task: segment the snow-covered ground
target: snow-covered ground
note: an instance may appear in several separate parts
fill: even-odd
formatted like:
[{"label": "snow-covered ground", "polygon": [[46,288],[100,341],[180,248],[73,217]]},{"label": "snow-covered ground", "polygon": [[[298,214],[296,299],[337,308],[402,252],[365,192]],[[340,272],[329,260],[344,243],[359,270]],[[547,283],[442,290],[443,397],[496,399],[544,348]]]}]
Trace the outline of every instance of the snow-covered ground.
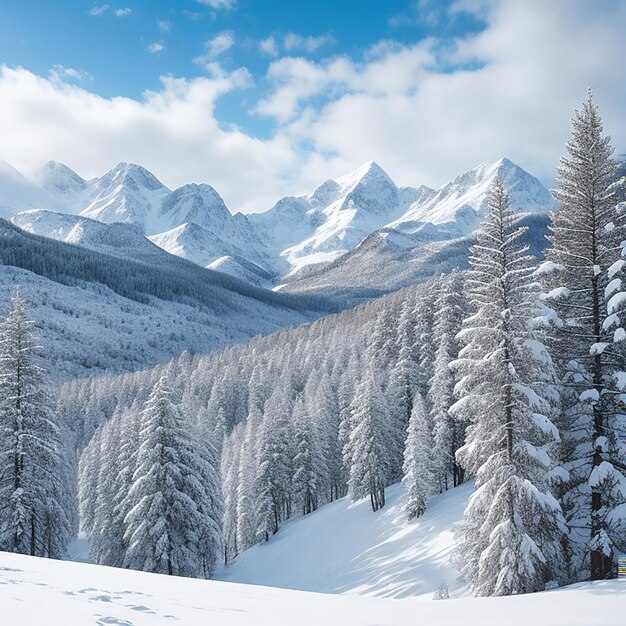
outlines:
[{"label": "snow-covered ground", "polygon": [[43,559],[0,552],[0,623],[34,626],[148,626],[170,624],[190,626],[336,626],[450,626],[458,624],[488,626],[595,626],[617,626],[622,624],[626,597],[626,583],[615,581],[581,584],[557,591],[504,598],[465,598],[435,601],[422,598],[400,599],[372,598],[350,595],[319,594],[258,586],[170,577],[85,564]]},{"label": "snow-covered ground", "polygon": [[467,484],[432,499],[425,516],[408,523],[404,512],[405,492],[401,485],[394,485],[386,490],[387,505],[381,510],[373,514],[368,499],[353,503],[345,498],[325,506],[309,516],[297,518],[285,524],[269,542],[248,549],[229,565],[218,572],[217,578],[227,581],[326,593],[346,593],[397,598],[424,596],[431,598],[442,582],[446,583],[452,595],[464,593],[465,587],[450,561],[453,541],[453,526],[462,516],[473,485]]},{"label": "snow-covered ground", "polygon": [[[404,493],[400,485],[388,489],[388,506],[374,515],[367,500],[352,504],[346,498],[326,506],[309,516],[288,522],[268,543],[245,551],[230,567],[218,572],[221,580],[209,581],[171,577],[73,562],[55,561],[0,552],[0,623],[45,626],[138,626],[177,623],[186,625],[249,626],[354,626],[452,625],[509,626],[617,626],[622,624],[626,598],[626,581],[579,584],[555,591],[504,598],[476,598],[469,596],[449,561],[454,523],[459,519],[472,487],[468,484],[433,499],[428,512],[418,521],[407,523],[402,512]],[[450,586],[450,600],[433,600],[433,593],[443,580]],[[86,547],[83,539],[71,547],[72,558],[84,558]]]}]

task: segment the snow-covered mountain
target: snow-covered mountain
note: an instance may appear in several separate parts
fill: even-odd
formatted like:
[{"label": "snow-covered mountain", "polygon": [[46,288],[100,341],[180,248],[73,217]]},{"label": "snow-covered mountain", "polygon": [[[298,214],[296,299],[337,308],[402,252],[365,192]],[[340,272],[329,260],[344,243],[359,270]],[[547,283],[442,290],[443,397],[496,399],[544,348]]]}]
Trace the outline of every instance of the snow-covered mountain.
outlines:
[{"label": "snow-covered mountain", "polygon": [[27,232],[83,247],[115,256],[132,260],[142,260],[157,265],[167,256],[163,250],[145,238],[139,226],[134,224],[116,222],[108,224],[85,217],[37,209],[19,213],[11,218],[11,222]]},{"label": "snow-covered mountain", "polygon": [[267,212],[250,216],[251,222],[264,233],[274,257],[279,259],[275,267],[284,276],[289,277],[316,266],[328,264],[357,245],[364,237],[398,217],[406,210],[409,202],[418,195],[414,190],[401,191],[382,168],[371,160],[350,174],[337,179],[326,181],[311,193],[300,197],[283,199]]},{"label": "snow-covered mountain", "polygon": [[58,199],[50,193],[46,189],[27,179],[13,167],[4,161],[0,161],[0,217],[8,217],[18,212],[34,208],[42,208],[54,210],[61,210],[62,206]]},{"label": "snow-covered mountain", "polygon": [[539,180],[508,159],[504,158],[494,163],[484,163],[460,175],[431,194],[425,194],[410,206],[407,212],[389,226],[406,232],[426,222],[438,225],[445,224],[454,225],[461,234],[467,234],[475,230],[486,208],[487,194],[496,177],[500,177],[509,194],[513,208],[519,212],[545,212],[554,206],[550,193]]},{"label": "snow-covered mountain", "polygon": [[89,184],[81,177],[69,167],[61,163],[54,161],[49,161],[36,173],[35,180],[47,191],[63,201],[73,203],[78,196],[87,189]]},{"label": "snow-covered mountain", "polygon": [[159,232],[159,211],[164,198],[171,192],[154,175],[144,168],[134,164],[120,163],[101,178],[95,180],[86,190],[86,195],[80,194],[76,197],[74,205],[77,213],[90,218],[107,223],[114,222],[123,222],[139,224],[147,234]]},{"label": "snow-covered mountain", "polygon": [[[516,210],[532,213],[544,213],[554,207],[549,192],[537,179],[504,157],[495,163],[481,164],[435,190],[427,187],[398,187],[384,170],[373,161],[367,162],[350,174],[326,181],[309,194],[283,198],[266,212],[247,215],[231,213],[217,191],[208,184],[188,184],[171,191],[144,167],[121,162],[103,176],[87,181],[63,164],[48,162],[36,176],[37,184],[28,181],[9,166],[0,169],[0,205],[9,216],[34,208],[56,211],[110,224],[118,222],[134,225],[155,244],[170,253],[206,267],[264,286],[289,284],[296,291],[302,281],[309,281],[339,266],[347,276],[355,255],[400,242],[403,253],[423,260],[434,246],[468,236],[477,226],[484,212],[487,192],[497,175],[502,178]],[[70,233],[72,220],[31,214],[26,217],[16,217],[14,221],[32,232],[86,246],[89,237],[78,232]],[[384,258],[367,262],[374,279]],[[346,280],[361,281],[365,278],[362,267]],[[380,280],[372,293],[385,286]],[[146,244],[137,240],[138,247]]]}]

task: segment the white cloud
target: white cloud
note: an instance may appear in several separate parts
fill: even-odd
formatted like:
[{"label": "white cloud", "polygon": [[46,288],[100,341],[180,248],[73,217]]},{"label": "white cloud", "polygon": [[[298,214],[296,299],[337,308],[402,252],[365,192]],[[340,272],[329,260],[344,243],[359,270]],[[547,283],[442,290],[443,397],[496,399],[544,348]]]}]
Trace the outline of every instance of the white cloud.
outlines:
[{"label": "white cloud", "polygon": [[164,45],[162,41],[157,41],[150,43],[146,48],[147,51],[153,54],[157,54],[161,52],[164,48]]},{"label": "white cloud", "polygon": [[166,20],[158,20],[157,24],[159,28],[162,32],[167,33],[171,31],[172,26],[171,22],[170,22]]},{"label": "white cloud", "polygon": [[275,38],[273,36],[269,36],[259,42],[259,48],[262,53],[271,56],[278,56],[278,45]]},{"label": "white cloud", "polygon": [[[26,173],[32,172],[52,156],[74,168],[82,175],[88,177],[100,175],[119,161],[139,162],[172,187],[190,182],[210,182],[219,190],[232,210],[269,208],[276,198],[276,193],[287,193],[290,188],[289,180],[299,171],[302,160],[285,139],[277,137],[264,141],[253,138],[237,130],[222,130],[214,115],[215,102],[219,97],[236,89],[242,82],[242,72],[225,73],[219,78],[198,78],[191,80],[163,77],[161,90],[145,93],[141,101],[123,97],[103,98],[81,87],[57,82],[37,76],[25,69],[0,67],[0,99],[3,103],[3,112],[0,118],[0,157]],[[275,179],[279,172],[286,180],[279,182]]]},{"label": "white cloud", "polygon": [[114,9],[108,4],[103,4],[105,5],[95,6],[89,10],[89,14],[93,16],[99,16],[110,11],[117,17],[125,17],[132,14],[132,9],[127,7]]},{"label": "white cloud", "polygon": [[110,9],[110,6],[107,4],[99,6],[94,6],[91,10],[90,8],[89,14],[93,16],[98,16],[104,13]]},{"label": "white cloud", "polygon": [[318,51],[321,47],[334,44],[335,40],[333,36],[329,34],[325,34],[318,36],[306,36],[292,32],[285,35],[283,41],[283,45],[286,51],[290,52],[297,51],[303,51],[310,54]]},{"label": "white cloud", "polygon": [[56,63],[49,71],[49,79],[53,82],[60,83],[64,82],[88,80],[93,80],[93,77],[87,72],[83,70],[64,66]]},{"label": "white cloud", "polygon": [[232,10],[236,8],[237,4],[236,0],[197,0],[198,3],[204,5],[209,6],[215,10]]},{"label": "white cloud", "polygon": [[574,109],[585,97],[588,84],[594,89],[608,130],[614,134],[616,148],[623,153],[626,142],[626,129],[622,122],[623,103],[626,99],[626,84],[608,70],[623,53],[623,33],[616,25],[626,23],[626,3],[608,2],[601,13],[585,2],[560,0],[548,3],[537,0],[490,2],[466,0],[454,10],[471,10],[488,23],[484,32],[451,42],[427,40],[412,46],[385,44],[370,52],[364,63],[337,59],[317,62],[301,59],[279,59],[270,66],[269,77],[274,89],[256,106],[256,113],[273,117],[291,141],[311,145],[318,154],[331,154],[348,168],[372,157],[381,163],[400,184],[441,184],[454,175],[481,162],[507,156],[550,183],[569,132],[569,120]]},{"label": "white cloud", "polygon": [[216,35],[206,41],[205,42],[206,54],[197,57],[193,59],[194,63],[205,68],[210,68],[218,57],[224,54],[233,47],[235,40],[233,31],[229,30],[225,30],[216,34]]}]

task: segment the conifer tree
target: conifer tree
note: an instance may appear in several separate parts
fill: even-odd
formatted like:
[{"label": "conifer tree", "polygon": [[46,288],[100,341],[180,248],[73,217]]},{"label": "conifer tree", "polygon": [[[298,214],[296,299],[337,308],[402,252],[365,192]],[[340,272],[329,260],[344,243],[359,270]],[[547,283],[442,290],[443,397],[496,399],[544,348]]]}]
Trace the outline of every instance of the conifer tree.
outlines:
[{"label": "conifer tree", "polygon": [[530,328],[536,294],[530,259],[518,241],[525,230],[516,226],[518,218],[511,213],[509,197],[498,178],[489,193],[487,214],[476,236],[477,242],[471,249],[471,272],[467,282],[468,294],[475,313],[466,319],[459,338],[465,344],[453,366],[460,380],[455,389],[459,399],[451,408],[453,415],[468,422],[467,441],[457,454],[458,460],[476,479],[477,490],[470,500],[456,534],[458,565],[478,595],[506,595],[541,590],[553,575],[552,564],[560,560],[560,544],[564,531],[561,508],[548,490],[546,475],[553,465],[547,450],[556,436],[551,413],[552,405],[541,393],[540,370],[551,367],[546,351],[537,351],[538,340]]},{"label": "conifer tree", "polygon": [[409,423],[404,453],[403,476],[403,483],[407,492],[407,498],[405,509],[409,520],[419,516],[425,512],[427,503],[434,491],[435,476],[431,466],[432,438],[432,430],[430,426],[430,419],[421,394],[417,393],[414,397],[412,411]]},{"label": "conifer tree", "polygon": [[0,550],[40,556],[63,557],[72,532],[72,508],[71,493],[64,481],[69,476],[67,454],[59,421],[52,408],[52,401],[45,390],[43,369],[36,364],[35,359],[39,349],[35,343],[34,322],[28,319],[25,301],[17,289],[12,297],[10,313],[0,324]]},{"label": "conifer tree", "polygon": [[195,437],[177,407],[167,380],[164,376],[157,384],[147,401],[141,416],[140,446],[137,455],[137,463],[125,506],[127,513],[124,520],[126,528],[124,539],[127,544],[124,567],[163,574],[209,578],[221,553],[221,531],[222,505],[214,452]]},{"label": "conifer tree", "polygon": [[437,346],[434,359],[433,373],[428,392],[429,405],[431,409],[430,417],[433,424],[433,448],[430,454],[438,492],[442,492],[452,486],[456,486],[463,481],[463,470],[456,461],[455,454],[464,442],[465,424],[452,418],[448,411],[453,402],[455,378],[449,364],[457,357],[459,348],[456,336],[460,331],[465,309],[462,293],[463,283],[459,272],[455,272],[449,277],[442,280],[442,291],[436,302],[437,320],[435,327],[435,335]]},{"label": "conifer tree", "polygon": [[351,418],[352,430],[347,444],[348,448],[345,454],[349,459],[350,467],[349,492],[354,501],[369,496],[373,512],[385,506],[385,491],[389,461],[388,456],[386,429],[388,425],[388,413],[383,397],[377,372],[373,364],[357,388],[353,404]]},{"label": "conifer tree", "polygon": [[615,300],[607,307],[607,298],[615,284],[609,286],[609,272],[620,259],[620,244],[625,238],[624,215],[616,209],[616,165],[612,158],[611,139],[603,134],[603,123],[590,94],[581,111],[576,111],[572,123],[572,133],[558,171],[557,188],[553,193],[560,209],[552,215],[550,246],[546,253],[548,262],[542,266],[548,301],[559,316],[555,330],[554,352],[561,367],[563,383],[561,429],[565,439],[561,448],[564,462],[571,479],[563,497],[563,504],[571,529],[572,548],[575,560],[571,569],[583,578],[601,579],[613,575],[617,549],[624,543],[610,521],[611,511],[626,500],[626,485],[623,473],[616,468],[611,447],[616,435],[612,428],[617,406],[616,374],[619,349],[612,347],[616,317]]},{"label": "conifer tree", "polygon": [[308,514],[317,509],[319,497],[319,488],[323,473],[321,452],[319,448],[319,436],[313,423],[302,396],[295,401],[293,414],[295,441],[295,456],[293,466],[294,473],[293,477],[294,495],[297,503],[303,514]]}]

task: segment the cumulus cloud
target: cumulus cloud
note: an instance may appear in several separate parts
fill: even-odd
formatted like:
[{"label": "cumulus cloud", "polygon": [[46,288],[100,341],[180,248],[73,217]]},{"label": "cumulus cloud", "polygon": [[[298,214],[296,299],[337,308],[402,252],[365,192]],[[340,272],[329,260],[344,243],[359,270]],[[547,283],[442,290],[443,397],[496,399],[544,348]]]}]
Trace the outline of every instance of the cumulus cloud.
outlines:
[{"label": "cumulus cloud", "polygon": [[325,34],[317,36],[306,36],[296,33],[290,32],[285,35],[283,41],[283,46],[287,52],[302,51],[310,54],[318,51],[321,47],[332,45],[336,42],[334,38],[331,34]]},{"label": "cumulus cloud", "polygon": [[[238,88],[242,78],[237,72],[210,79],[202,77],[190,80],[163,76],[160,91],[146,92],[141,100],[121,97],[102,98],[81,87],[40,77],[24,69],[1,67],[0,72],[0,101],[6,102],[0,121],[0,156],[25,173],[32,172],[53,156],[76,170],[85,177],[100,175],[121,160],[139,163],[153,171],[166,184],[173,187],[190,182],[209,182],[216,187],[233,210],[257,210],[269,208],[276,198],[276,193],[287,193],[303,161],[284,138],[276,137],[262,142],[237,130],[222,130],[214,115],[214,106],[219,97]],[[279,172],[286,177],[277,187],[276,177]]]},{"label": "cumulus cloud", "polygon": [[124,17],[129,15],[132,13],[132,9],[127,7],[127,8],[114,9],[114,13],[116,17]]},{"label": "cumulus cloud", "polygon": [[157,54],[161,52],[164,48],[164,45],[162,41],[157,41],[150,43],[146,48],[147,51],[153,54]]},{"label": "cumulus cloud", "polygon": [[208,6],[215,10],[232,10],[236,8],[237,4],[236,0],[197,0],[198,3],[204,5]]},{"label": "cumulus cloud", "polygon": [[315,61],[300,59],[279,59],[270,66],[269,76],[274,88],[256,107],[255,113],[274,117],[287,137],[314,147],[319,154],[334,154],[336,160],[351,166],[371,157],[377,160],[402,184],[441,184],[448,178],[483,161],[509,156],[550,184],[569,131],[569,119],[574,109],[586,96],[587,85],[591,85],[619,152],[626,146],[626,131],[621,120],[626,84],[609,71],[623,52],[623,36],[617,24],[626,23],[626,4],[615,1],[605,3],[602,13],[582,0],[546,2],[538,0],[491,2],[464,0],[454,6],[454,11],[471,11],[488,22],[483,32],[453,41],[425,40],[413,46],[390,44],[379,46],[361,64],[345,59]]},{"label": "cumulus cloud", "polygon": [[165,33],[167,33],[171,31],[172,26],[171,22],[170,22],[166,20],[158,20],[157,23],[159,30]]},{"label": "cumulus cloud", "polygon": [[194,58],[194,63],[208,69],[212,68],[216,59],[231,49],[235,42],[234,32],[230,30],[226,30],[216,34],[205,42],[206,54]]},{"label": "cumulus cloud", "polygon": [[271,56],[278,56],[278,45],[276,40],[273,36],[269,36],[259,42],[259,48],[262,53]]}]

